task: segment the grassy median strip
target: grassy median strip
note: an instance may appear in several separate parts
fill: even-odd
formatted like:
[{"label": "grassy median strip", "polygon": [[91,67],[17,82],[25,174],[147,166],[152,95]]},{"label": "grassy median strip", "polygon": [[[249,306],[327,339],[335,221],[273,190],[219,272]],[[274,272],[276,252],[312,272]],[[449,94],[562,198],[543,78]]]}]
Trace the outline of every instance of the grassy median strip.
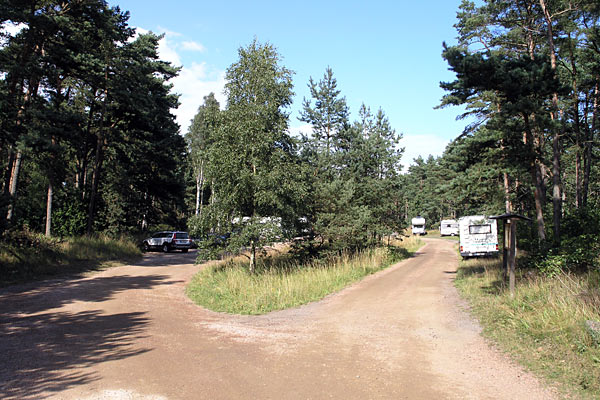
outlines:
[{"label": "grassy median strip", "polygon": [[207,265],[194,277],[187,290],[188,296],[199,305],[215,311],[237,314],[247,314],[254,315],[294,307],[321,299],[329,294],[336,292],[366,276],[386,268],[398,261],[408,257],[422,245],[421,241],[415,238],[409,238],[390,248],[385,247],[365,251],[355,255],[344,255],[327,260],[319,260],[305,264],[298,264],[286,253],[262,259],[255,274],[248,273],[248,262],[239,258],[234,260]]},{"label": "grassy median strip", "polygon": [[516,359],[535,373],[546,378],[550,382],[561,383],[561,389],[573,396],[592,399],[600,399],[600,339],[589,329],[590,321],[600,321],[600,272],[596,271],[580,275],[564,274],[549,278],[531,272],[522,272],[518,278],[516,294],[512,299],[502,277],[501,260],[470,260],[462,262],[457,275],[456,284],[460,291],[470,302],[483,327],[485,335],[496,342]]}]

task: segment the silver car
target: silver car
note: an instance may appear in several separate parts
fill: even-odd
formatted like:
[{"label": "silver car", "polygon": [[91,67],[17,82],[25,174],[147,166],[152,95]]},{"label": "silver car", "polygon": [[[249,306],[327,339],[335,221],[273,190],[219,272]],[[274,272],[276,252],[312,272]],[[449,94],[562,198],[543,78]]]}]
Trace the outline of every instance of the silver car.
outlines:
[{"label": "silver car", "polygon": [[179,231],[161,231],[154,234],[149,238],[145,239],[143,243],[143,247],[145,251],[149,251],[153,249],[159,249],[166,253],[178,249],[185,253],[192,247],[192,242],[187,232]]}]

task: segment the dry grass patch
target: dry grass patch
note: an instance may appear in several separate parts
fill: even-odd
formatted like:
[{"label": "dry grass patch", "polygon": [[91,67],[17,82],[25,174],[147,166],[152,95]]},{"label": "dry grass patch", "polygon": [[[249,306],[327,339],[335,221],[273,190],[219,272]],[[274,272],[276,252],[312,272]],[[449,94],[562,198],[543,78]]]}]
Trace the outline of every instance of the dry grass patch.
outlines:
[{"label": "dry grass patch", "polygon": [[394,262],[407,257],[421,246],[421,241],[412,238],[401,242],[402,247],[378,248],[352,255],[346,254],[325,260],[316,260],[309,263],[299,264],[286,252],[260,259],[255,275],[248,272],[248,262],[242,257],[226,261],[209,264],[196,275],[188,287],[187,295],[198,304],[215,311],[237,314],[263,314],[268,312],[297,306],[321,299],[329,294],[336,292],[366,276],[388,267]]},{"label": "dry grass patch", "polygon": [[511,298],[502,275],[500,260],[470,260],[461,264],[456,281],[457,286],[461,292],[471,303],[474,311],[483,325],[485,335],[491,338],[528,368],[552,382],[559,382],[566,391],[582,398],[600,399],[600,343],[586,327],[586,321],[600,321],[600,272],[596,271],[581,275],[563,273],[553,278],[548,278],[530,271],[518,275],[516,295]]},{"label": "dry grass patch", "polygon": [[0,243],[0,286],[21,282],[30,281],[67,273],[79,273],[101,269],[116,264],[131,261],[141,257],[141,251],[135,243],[127,237],[113,238],[103,235],[88,237],[88,236],[64,239],[46,238],[45,236],[28,232],[16,232],[11,239]]}]

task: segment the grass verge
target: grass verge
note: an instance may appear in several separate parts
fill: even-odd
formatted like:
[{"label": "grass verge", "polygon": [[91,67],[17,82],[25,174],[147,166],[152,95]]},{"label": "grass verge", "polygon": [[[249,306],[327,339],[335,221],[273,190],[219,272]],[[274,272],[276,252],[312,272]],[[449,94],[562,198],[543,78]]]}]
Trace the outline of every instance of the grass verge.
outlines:
[{"label": "grass verge", "polygon": [[307,264],[297,264],[286,252],[261,259],[256,274],[248,273],[248,262],[240,257],[228,261],[209,264],[195,276],[187,289],[187,295],[197,304],[209,309],[220,312],[255,315],[297,306],[321,299],[329,294],[336,292],[366,276],[386,268],[398,261],[408,257],[423,244],[418,238],[408,238],[394,246],[369,250],[356,255],[346,255],[326,260],[316,260]]},{"label": "grass verge", "polygon": [[583,275],[563,274],[551,279],[531,272],[520,271],[515,296],[511,297],[502,277],[501,260],[469,260],[462,262],[457,275],[456,284],[460,292],[471,303],[473,311],[482,324],[485,336],[490,338],[522,364],[549,382],[557,382],[566,395],[587,399],[600,399],[600,341],[586,326],[586,321],[600,321],[600,271],[595,271]]},{"label": "grass verge", "polygon": [[112,265],[132,261],[141,257],[141,251],[132,239],[124,237],[114,239],[104,235],[89,237],[87,236],[60,240],[26,232],[20,232],[13,235],[10,241],[0,243],[0,286],[6,286],[12,284],[37,280],[61,274],[78,273],[102,269]]}]

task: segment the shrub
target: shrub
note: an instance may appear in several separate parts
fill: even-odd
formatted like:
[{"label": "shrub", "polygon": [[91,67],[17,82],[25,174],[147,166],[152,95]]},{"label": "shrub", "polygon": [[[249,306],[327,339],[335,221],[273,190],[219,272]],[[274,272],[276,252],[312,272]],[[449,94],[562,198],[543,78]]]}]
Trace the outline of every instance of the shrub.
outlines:
[{"label": "shrub", "polygon": [[583,209],[566,215],[561,226],[562,240],[560,245],[552,247],[548,244],[543,244],[534,250],[528,260],[528,265],[533,268],[537,268],[541,272],[547,276],[552,277],[562,272],[575,271],[583,272],[597,269],[599,264],[600,244],[600,211]]},{"label": "shrub", "polygon": [[69,202],[54,212],[52,220],[53,224],[53,233],[58,236],[63,237],[68,237],[80,235],[85,232],[87,221],[87,216],[85,208],[80,202]]}]

